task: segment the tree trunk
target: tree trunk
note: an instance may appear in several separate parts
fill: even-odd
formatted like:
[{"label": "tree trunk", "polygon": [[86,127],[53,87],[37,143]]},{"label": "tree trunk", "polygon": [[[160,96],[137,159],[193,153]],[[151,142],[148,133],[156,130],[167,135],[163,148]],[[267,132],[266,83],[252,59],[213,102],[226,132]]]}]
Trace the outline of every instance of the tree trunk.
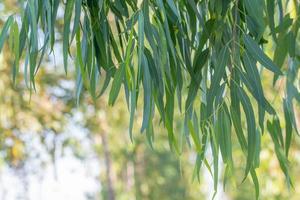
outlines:
[{"label": "tree trunk", "polygon": [[108,200],[115,200],[115,193],[113,181],[113,177],[111,169],[111,157],[106,136],[106,133],[103,133],[99,135],[101,135],[102,145],[103,143],[104,156],[106,171],[106,176],[108,192]]}]

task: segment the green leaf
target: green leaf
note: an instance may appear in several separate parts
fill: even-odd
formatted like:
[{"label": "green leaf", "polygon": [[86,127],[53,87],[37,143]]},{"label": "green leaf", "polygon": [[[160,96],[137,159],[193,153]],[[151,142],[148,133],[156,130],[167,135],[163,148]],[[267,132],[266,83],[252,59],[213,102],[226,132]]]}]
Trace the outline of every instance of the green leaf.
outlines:
[{"label": "green leaf", "polygon": [[168,134],[169,144],[171,149],[176,151],[175,152],[175,153],[180,154],[180,152],[177,140],[174,134],[174,129],[173,125],[174,117],[174,93],[170,93],[167,89],[166,93],[166,97],[165,116],[165,127],[167,128]]},{"label": "green leaf", "polygon": [[215,66],[214,73],[213,73],[211,85],[207,94],[207,99],[208,107],[207,105],[209,115],[212,113],[214,100],[217,94],[218,88],[220,88],[220,83],[226,71],[226,66],[228,62],[229,56],[229,51],[227,47],[225,45],[221,50],[217,58],[217,62]]},{"label": "green leaf", "polygon": [[250,55],[259,62],[265,67],[277,75],[282,75],[282,73],[279,68],[279,67],[275,65],[272,61],[263,51],[255,41],[249,36],[245,34],[243,36],[245,46],[249,55]]},{"label": "green leaf", "polygon": [[[136,106],[137,100],[137,94],[135,82],[133,80],[132,85],[133,83],[132,88],[130,94],[130,111],[129,128],[129,133],[131,141],[133,141],[133,133],[132,135],[133,125],[134,119]],[[130,70],[130,76],[134,76],[134,71],[132,70]]]},{"label": "green leaf", "polygon": [[232,157],[231,130],[231,122],[229,118],[227,108],[225,103],[219,110],[217,117],[216,125],[216,129],[215,131],[218,136],[220,144],[220,148],[223,160],[224,163],[229,164],[227,165],[231,168],[233,164]]},{"label": "green leaf", "polygon": [[73,40],[76,34],[76,33],[80,26],[81,9],[82,7],[82,0],[76,0],[75,7],[75,17],[73,23],[73,28],[71,38],[70,42],[71,40],[71,44]]},{"label": "green leaf", "polygon": [[13,22],[13,16],[10,16],[5,23],[2,29],[0,37],[0,52],[1,52],[5,41],[8,35],[8,31],[10,27]]},{"label": "green leaf", "polygon": [[[55,24],[58,10],[59,6],[60,0],[53,0],[51,16],[51,27],[49,27],[50,37],[50,46],[52,52],[53,50],[53,49],[55,41]],[[24,21],[23,22],[24,24]]]},{"label": "green leaf", "polygon": [[158,6],[161,11],[162,15],[163,16],[164,16],[163,24],[164,26],[165,36],[167,40],[167,44],[169,45],[169,51],[170,51],[173,58],[176,63],[177,58],[176,60],[176,52],[175,54],[176,49],[173,42],[171,38],[171,34],[169,28],[168,22],[167,21],[167,17],[164,5],[162,0],[156,0]]},{"label": "green leaf", "polygon": [[287,105],[288,103],[286,99],[284,99],[283,102],[284,115],[285,121],[285,131],[286,135],[285,140],[285,154],[288,159],[288,156],[291,143],[292,137],[292,120],[290,116],[289,110],[288,109],[288,105]]},{"label": "green leaf", "polygon": [[66,4],[66,7],[64,15],[64,22],[63,39],[63,54],[64,68],[66,73],[67,73],[68,59],[69,49],[69,45],[70,29],[71,19],[73,11],[74,6],[75,4],[75,0],[68,0]]},{"label": "green leaf", "polygon": [[273,115],[275,114],[275,110],[274,109],[266,99],[264,95],[263,89],[260,78],[260,75],[256,66],[256,62],[251,58],[251,56],[246,53],[243,56],[243,62],[246,73],[240,73],[241,77],[241,78],[251,93],[255,98],[259,104],[265,110],[269,113]]},{"label": "green leaf", "polygon": [[260,158],[261,142],[261,135],[258,129],[256,130],[255,141],[255,151],[254,166],[256,168],[258,168],[260,164]]},{"label": "green leaf", "polygon": [[19,53],[20,46],[19,41],[19,30],[17,22],[14,22],[11,27],[11,36],[13,39],[13,50],[14,56],[13,73],[13,80],[14,84],[16,82],[16,78],[17,74],[19,71],[20,51]]},{"label": "green leaf", "polygon": [[138,22],[138,83],[141,78],[141,74],[142,66],[144,51],[144,19],[143,12],[141,12],[139,13]]},{"label": "green leaf", "polygon": [[285,33],[292,24],[293,23],[293,19],[291,19],[289,14],[288,14],[285,16],[284,17],[281,23],[275,28],[275,32],[278,33]]},{"label": "green leaf", "polygon": [[269,25],[273,39],[276,41],[277,39],[275,31],[275,23],[274,19],[275,11],[275,1],[273,0],[268,0],[266,1],[267,5],[267,12]]},{"label": "green leaf", "polygon": [[295,57],[296,51],[296,46],[297,42],[295,36],[295,35],[291,30],[287,35],[288,48],[289,56],[293,58]]},{"label": "green leaf", "polygon": [[259,199],[260,189],[259,190],[260,186],[259,188],[259,183],[256,173],[254,169],[253,169],[251,170],[250,171],[251,177],[253,181],[255,188],[256,199],[258,200]]},{"label": "green leaf", "polygon": [[214,195],[212,196],[215,196],[217,192],[219,179],[219,141],[217,137],[216,138],[216,134],[212,128],[212,131],[210,133],[210,137],[211,147],[213,158],[213,165],[214,171],[213,175],[214,189]]},{"label": "green leaf", "polygon": [[188,95],[186,100],[185,109],[187,111],[191,108],[196,97],[200,84],[202,77],[202,69],[208,59],[209,51],[208,49],[205,50],[198,54],[200,55],[195,55],[193,68],[193,72],[191,74],[191,78],[192,78],[191,82],[189,86]]},{"label": "green leaf", "polygon": [[134,75],[135,77],[134,71],[131,67],[132,52],[133,50],[134,42],[133,40],[134,26],[132,26],[128,42],[126,49],[124,65],[125,67],[125,75],[127,86],[131,91],[130,94],[130,111],[129,130],[129,134],[132,142],[133,140],[132,135],[133,123],[135,112],[136,107],[137,97],[136,85]]},{"label": "green leaf", "polygon": [[289,173],[289,171],[288,160],[284,153],[283,149],[280,145],[281,140],[279,136],[278,135],[278,122],[275,121],[279,119],[274,118],[273,121],[274,122],[267,121],[267,127],[270,135],[274,144],[274,149],[279,162],[280,166],[282,170],[285,175],[287,182],[288,186],[292,185],[291,180]]},{"label": "green leaf", "polygon": [[283,65],[288,52],[288,35],[283,34],[279,34],[278,40],[275,51],[274,55],[274,59],[273,59],[275,64],[281,68],[282,68]]},{"label": "green leaf", "polygon": [[202,129],[203,134],[202,135],[202,139],[201,137],[202,142],[201,151],[197,156],[196,162],[193,174],[193,179],[197,176],[198,181],[200,182],[200,171],[202,164],[203,160],[205,163],[212,176],[211,170],[209,166],[209,164],[207,164],[207,160],[205,158],[205,154],[207,146],[209,139],[208,133],[208,129],[204,128],[205,129]]},{"label": "green leaf", "polygon": [[252,106],[249,98],[241,87],[240,89],[239,87],[238,92],[241,102],[242,106],[246,116],[247,126],[248,137],[247,142],[248,140],[247,153],[247,160],[245,172],[245,179],[252,168],[255,156],[256,138],[256,129],[255,118]]},{"label": "green leaf", "polygon": [[248,24],[249,22],[249,20],[253,20],[255,24],[254,29],[255,27],[255,33],[257,34],[257,38],[259,38],[263,35],[264,27],[265,29],[264,18],[264,8],[263,10],[264,6],[265,8],[264,1],[258,0],[246,0],[242,1],[244,2],[246,9],[248,12],[248,16],[247,14],[248,20]]},{"label": "green leaf", "polygon": [[172,0],[167,0],[167,4],[168,4],[172,11],[176,16],[178,18],[180,18],[180,15],[174,1]]},{"label": "green leaf", "polygon": [[193,126],[193,125],[192,121],[189,121],[188,123],[188,127],[190,132],[196,148],[196,152],[199,153],[201,153],[202,150],[201,145],[198,134],[196,132]]},{"label": "green leaf", "polygon": [[34,76],[36,72],[37,57],[38,51],[38,35],[37,16],[38,13],[37,13],[35,1],[31,0],[27,2],[28,3],[30,15],[30,31],[31,29],[30,40],[31,46],[29,49],[29,63],[30,67],[29,74],[31,82],[30,87],[30,89],[32,85],[35,90],[35,83]]},{"label": "green leaf", "polygon": [[114,76],[114,80],[113,80],[111,89],[109,95],[109,105],[114,105],[116,99],[119,93],[123,80],[125,73],[125,65],[123,64],[122,63],[119,69],[118,68]]},{"label": "green leaf", "polygon": [[148,95],[152,93],[152,84],[149,69],[148,60],[147,62],[146,57],[143,53],[142,60],[143,58],[143,79],[144,97],[144,105],[143,118],[141,132],[142,132],[148,127],[151,120],[152,108],[152,96],[150,95]]}]

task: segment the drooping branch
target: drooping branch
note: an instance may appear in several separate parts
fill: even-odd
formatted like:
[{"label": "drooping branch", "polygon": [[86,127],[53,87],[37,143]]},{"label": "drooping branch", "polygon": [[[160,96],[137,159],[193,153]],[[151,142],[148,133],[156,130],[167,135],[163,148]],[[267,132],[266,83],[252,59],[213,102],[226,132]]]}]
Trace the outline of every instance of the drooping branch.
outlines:
[{"label": "drooping branch", "polygon": [[[141,131],[146,133],[149,143],[153,142],[154,129],[152,120],[156,110],[167,130],[171,149],[180,154],[179,138],[174,128],[174,117],[179,109],[184,115],[184,129],[188,142],[194,146],[198,156],[195,170],[199,174],[200,167],[205,159],[205,152],[209,145],[213,151],[215,183],[218,179],[218,157],[220,153],[228,171],[233,171],[234,163],[232,153],[233,131],[246,157],[245,178],[250,172],[258,194],[258,184],[255,170],[259,165],[259,159],[261,136],[265,131],[265,124],[273,140],[280,166],[289,181],[287,161],[293,131],[298,133],[294,107],[295,102],[300,103],[300,98],[298,80],[299,56],[297,39],[299,27],[299,1],[247,0],[201,1],[197,0],[117,0],[113,1],[103,0],[67,0],[64,5],[58,0],[43,1],[29,0],[23,4],[24,11],[21,15],[21,25],[14,16],[10,16],[2,28],[0,39],[0,49],[2,49],[4,42],[8,40],[15,59],[13,66],[13,81],[19,72],[19,62],[24,59],[24,71],[30,88],[35,88],[34,78],[45,55],[53,50],[58,30],[58,21],[63,21],[63,30],[61,35],[63,42],[63,57],[65,70],[68,71],[71,54],[77,73],[77,98],[84,89],[88,90],[95,100],[106,90],[109,90],[109,104],[113,105],[121,89],[125,90],[126,99],[130,112],[130,134],[132,130],[135,111],[137,107],[138,98],[143,94],[143,119]],[[278,79],[286,79],[285,97],[280,99],[283,106],[284,114],[273,108],[272,102],[265,96],[265,90],[262,83],[262,76],[272,76],[274,87]],[[266,46],[276,48],[272,59],[265,47]],[[285,123],[286,131],[281,131],[280,121]],[[60,7],[63,11],[64,17],[60,19]]]}]

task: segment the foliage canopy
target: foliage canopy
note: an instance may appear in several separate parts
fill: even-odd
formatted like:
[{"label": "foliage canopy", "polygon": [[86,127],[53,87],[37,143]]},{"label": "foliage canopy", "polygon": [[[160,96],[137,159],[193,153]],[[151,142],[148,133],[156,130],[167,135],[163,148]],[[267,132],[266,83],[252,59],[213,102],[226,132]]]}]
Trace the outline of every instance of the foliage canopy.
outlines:
[{"label": "foliage canopy", "polygon": [[[68,0],[63,3],[59,0],[29,0],[20,2],[20,13],[9,17],[3,27],[0,37],[0,50],[7,40],[14,57],[12,75],[15,83],[20,69],[19,65],[21,58],[25,58],[23,70],[26,83],[30,89],[35,89],[35,77],[46,54],[53,53],[55,41],[61,39],[63,43],[63,62],[67,73],[72,58],[77,74],[76,96],[78,100],[83,89],[87,89],[95,100],[109,88],[109,105],[114,104],[122,87],[124,89],[130,116],[129,132],[131,137],[135,113],[139,96],[143,96],[143,118],[141,132],[145,132],[150,145],[154,140],[153,117],[157,111],[167,131],[171,149],[180,154],[180,137],[174,129],[174,114],[177,108],[184,117],[184,131],[187,143],[193,147],[197,153],[195,176],[199,173],[202,163],[209,167],[206,152],[209,147],[213,155],[213,174],[216,190],[219,173],[218,164],[220,156],[225,164],[225,177],[233,173],[234,165],[233,147],[236,138],[246,158],[245,171],[245,179],[250,173],[259,196],[258,181],[255,170],[259,165],[261,135],[267,130],[270,134],[278,160],[289,185],[291,182],[288,171],[288,155],[293,133],[298,133],[294,105],[300,101],[298,69],[299,63],[298,37],[300,4],[297,0],[128,0]],[[283,98],[279,93],[282,110],[275,110],[270,100],[265,97],[262,81],[263,73],[268,76],[273,76],[273,87],[285,87]],[[63,24],[63,31],[60,36],[56,27]],[[267,55],[266,47],[271,48],[275,52]],[[280,127],[285,123],[285,131]]]}]

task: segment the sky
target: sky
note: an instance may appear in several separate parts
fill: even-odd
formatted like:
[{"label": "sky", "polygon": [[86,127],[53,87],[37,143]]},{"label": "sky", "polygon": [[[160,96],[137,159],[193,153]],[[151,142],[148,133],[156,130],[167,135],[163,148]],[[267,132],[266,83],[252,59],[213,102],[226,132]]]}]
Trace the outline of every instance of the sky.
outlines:
[{"label": "sky", "polygon": [[[102,168],[100,165],[99,160],[93,151],[92,146],[86,136],[87,133],[82,129],[73,124],[69,124],[65,132],[56,138],[56,145],[55,163],[52,162],[51,156],[47,153],[46,148],[53,144],[51,141],[54,137],[49,134],[46,139],[46,145],[41,144],[39,139],[32,134],[26,134],[26,138],[22,139],[26,141],[26,148],[31,150],[28,156],[28,159],[22,168],[17,169],[13,169],[5,164],[0,165],[0,200],[66,200],[70,199],[75,200],[98,199],[97,197],[101,188],[98,178]],[[73,151],[69,147],[61,149],[62,143],[71,136],[80,142],[82,147],[81,151],[86,155],[83,161],[74,155]],[[60,152],[64,151],[63,156]]]}]

